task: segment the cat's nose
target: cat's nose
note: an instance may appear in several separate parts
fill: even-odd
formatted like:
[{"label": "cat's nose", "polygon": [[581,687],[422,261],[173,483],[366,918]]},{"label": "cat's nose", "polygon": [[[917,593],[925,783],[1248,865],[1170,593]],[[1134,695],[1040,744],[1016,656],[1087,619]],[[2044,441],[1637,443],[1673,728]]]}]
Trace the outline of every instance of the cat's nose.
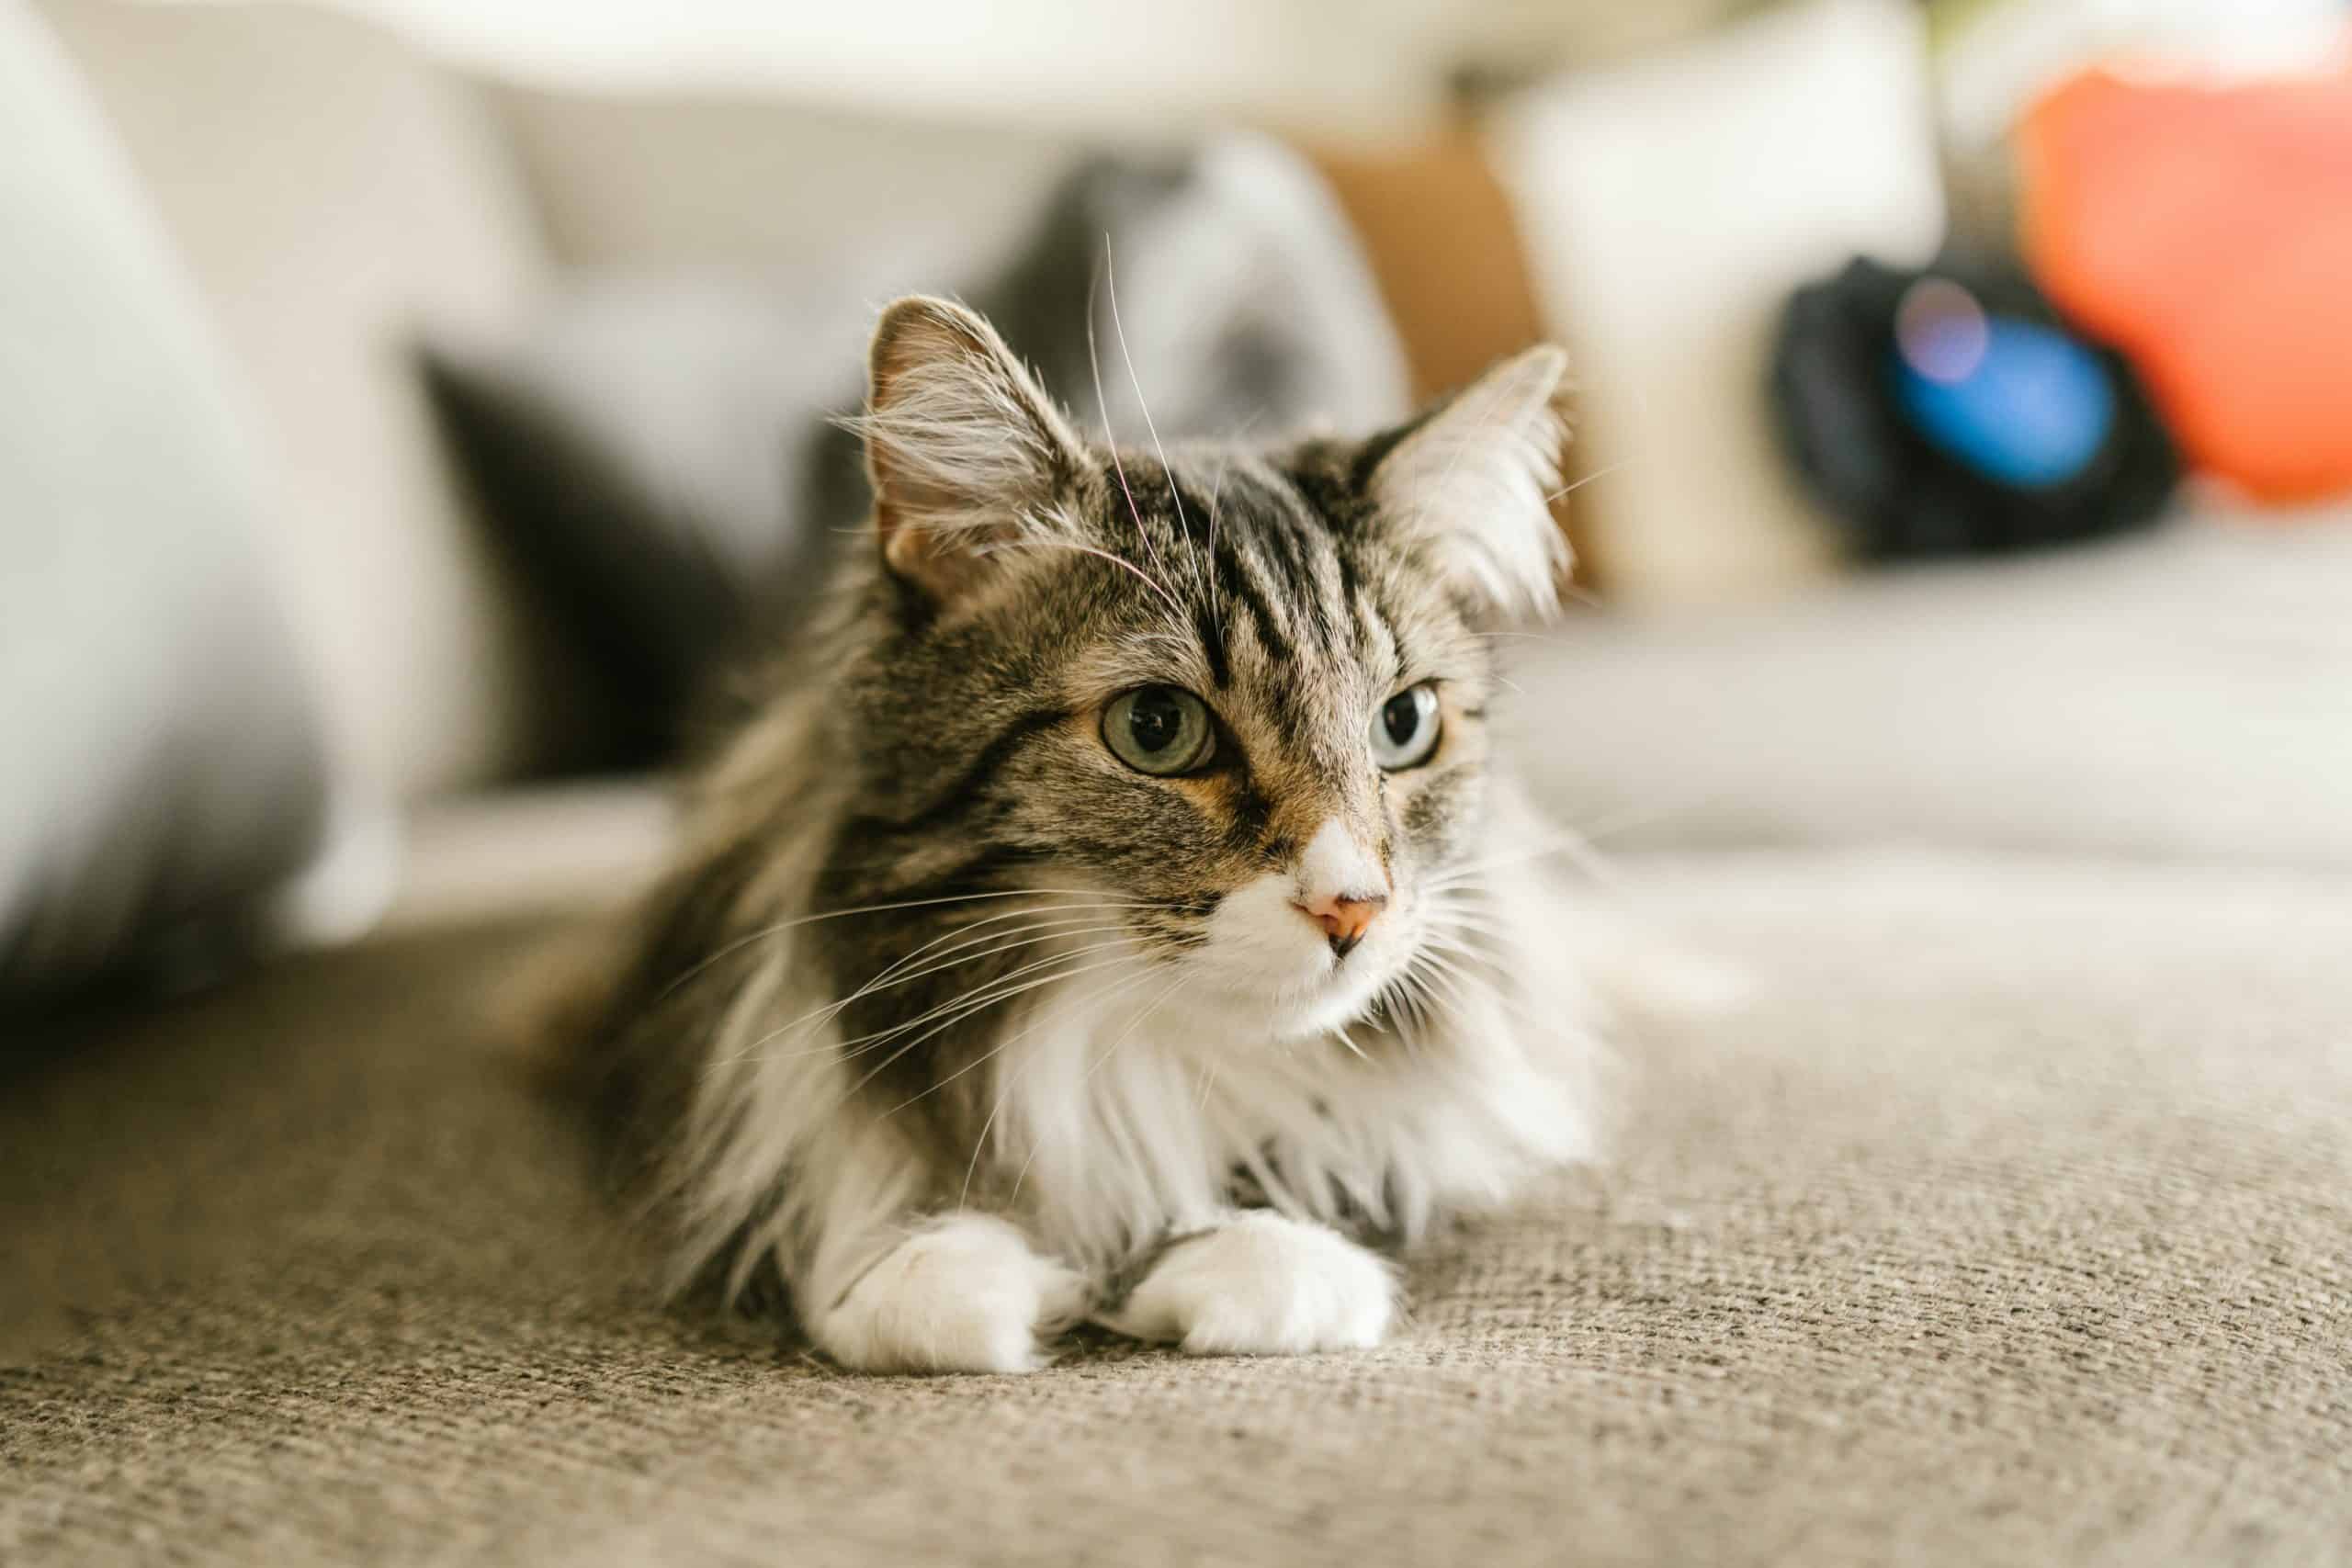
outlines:
[{"label": "cat's nose", "polygon": [[1385,892],[1355,895],[1329,895],[1311,899],[1303,897],[1295,901],[1302,912],[1318,922],[1336,958],[1343,958],[1362,942],[1363,935],[1389,901]]},{"label": "cat's nose", "polygon": [[1389,874],[1380,857],[1369,852],[1342,821],[1335,818],[1325,821],[1308,841],[1297,865],[1294,906],[1321,928],[1336,958],[1343,958],[1355,948],[1389,901]]}]

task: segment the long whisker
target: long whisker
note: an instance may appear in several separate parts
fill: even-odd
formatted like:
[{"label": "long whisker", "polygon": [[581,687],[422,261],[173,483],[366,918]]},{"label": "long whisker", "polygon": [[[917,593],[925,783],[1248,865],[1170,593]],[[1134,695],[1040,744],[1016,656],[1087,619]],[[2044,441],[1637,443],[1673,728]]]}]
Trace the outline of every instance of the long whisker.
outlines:
[{"label": "long whisker", "polygon": [[1193,976],[1189,972],[1182,973],[1130,1021],[1126,1028],[1090,1067],[1082,1081],[1090,1081],[1094,1075],[1126,1041],[1178,990],[1187,984]]},{"label": "long whisker", "polygon": [[[997,1057],[1011,1046],[1027,1038],[1045,1023],[1046,1018],[1041,1016],[1023,1028],[1011,1034],[977,1058],[884,1113],[886,1117],[907,1107]],[[1139,983],[1146,976],[1117,978],[1109,984],[1112,988]]]},{"label": "long whisker", "polygon": [[1152,590],[1181,621],[1183,615],[1182,609],[1170,592],[1139,567],[1108,551],[1070,541],[1038,539],[1001,540],[981,547],[977,553],[990,554],[1008,549],[1049,547],[1069,549],[1098,558],[1130,573]]},{"label": "long whisker", "polygon": [[1217,1076],[1217,1062],[1212,1057],[1203,1063],[1201,1083],[1196,1100],[1196,1109],[1204,1112]]},{"label": "long whisker", "polygon": [[[1190,541],[1191,536],[1180,492],[1141,387],[1121,320],[1115,286],[1115,268],[1109,234],[1105,232],[1104,274],[1109,304],[1122,356],[1162,469],[1176,513],[1181,536]],[[1193,554],[1196,581],[1199,576],[1200,561],[1196,547]]]},{"label": "long whisker", "polygon": [[1124,938],[1052,953],[1018,966],[1004,975],[988,979],[922,1012],[868,1033],[829,1043],[819,1050],[837,1052],[846,1059],[878,1048],[899,1035],[947,1015],[944,1026],[951,1025],[976,1009],[1023,990],[1026,977],[1067,961],[1127,945]]},{"label": "long whisker", "polygon": [[[992,989],[983,986],[924,1015],[925,1020],[944,1011],[952,1013],[929,1031],[893,1052],[877,1066],[876,1072],[886,1068],[915,1044],[998,1002],[1010,999],[1046,985],[1129,960],[1122,957],[1087,964]],[[802,1051],[763,1056],[763,1060],[786,1061],[838,1053],[844,1062],[880,1049],[894,1038],[925,1021],[910,1020],[860,1040],[866,1042],[854,1050],[843,1050],[838,1043],[830,1043]],[[1056,956],[1055,963],[1068,962],[1102,949],[1097,948]],[[848,1094],[837,1100],[835,1108],[847,1102]]]},{"label": "long whisker", "polygon": [[1383,988],[1375,1000],[1408,1049],[1419,1052],[1422,1043],[1420,1037],[1430,1026],[1425,984],[1417,974],[1418,955]]},{"label": "long whisker", "polygon": [[775,1061],[786,1061],[836,1053],[846,1058],[877,1048],[895,1036],[976,1001],[983,1005],[999,998],[982,994],[1060,962],[1124,944],[1120,942],[1110,942],[1048,955],[982,982],[910,1019],[902,1020],[884,1029],[845,1040],[827,1042],[806,1050],[786,1053],[766,1052],[764,1046],[806,1025],[820,1025],[847,1006],[848,1000],[838,1001],[768,1032],[734,1055],[714,1059],[709,1065],[712,1069],[754,1057]]},{"label": "long whisker", "polygon": [[[1012,911],[959,925],[896,960],[844,999],[854,1000],[895,982],[901,971],[930,954],[939,957],[1005,936],[1060,930],[1098,919],[1102,910],[1120,906],[1107,905],[1098,907],[1067,906],[1050,909],[1028,908]],[[1009,931],[982,932],[979,929],[1009,919],[1031,919]],[[1032,919],[1044,914],[1051,918]]]},{"label": "long whisker", "polygon": [[[959,946],[989,942],[1009,934],[1018,937],[1021,931],[1042,932],[989,950],[993,953],[1046,939],[1051,933],[1070,936],[1092,933],[1061,929],[1098,919],[1101,910],[1129,907],[1126,901],[1078,905],[1047,906],[1046,909],[1021,909],[967,924],[905,956],[851,993],[790,1021],[753,1042],[748,1050],[752,1051],[807,1023],[825,1021],[871,994],[990,954],[972,953],[964,958],[926,965],[909,975],[896,973],[925,952],[974,927],[1051,911],[1057,917],[1009,933],[995,932],[971,939]],[[1094,925],[1092,932],[1115,931],[1120,925]],[[741,1057],[722,1058],[720,1065]]]},{"label": "long whisker", "polygon": [[1625,466],[1625,462],[1621,461],[1608,465],[1582,476],[1550,493],[1544,498],[1545,504],[1549,505],[1566,497],[1586,485],[1611,475]]},{"label": "long whisker", "polygon": [[977,941],[986,944],[959,957],[940,959],[886,982],[872,982],[826,1010],[839,1010],[871,995],[973,963],[1046,942],[1072,940],[1088,936],[1124,932],[1128,929],[1121,923],[1099,923],[1070,928],[1067,922],[1056,922],[1057,929],[1040,929],[992,933]]},{"label": "long whisker", "polygon": [[853,1085],[842,1104],[914,1047],[978,1011],[983,1007],[1004,1001],[1047,985],[1058,984],[1079,976],[1112,966],[1148,961],[1148,955],[1130,951],[1118,956],[1060,973],[1048,974],[997,994],[909,1040],[878,1063]]},{"label": "long whisker", "polygon": [[1443,1003],[1452,1011],[1469,1011],[1472,1006],[1466,981],[1458,972],[1435,954],[1425,951],[1417,960],[1418,978],[1432,1000]]},{"label": "long whisker", "polygon": [[[743,949],[797,928],[833,919],[904,909],[1006,897],[1102,897],[1097,889],[1033,889],[1022,888],[889,902],[818,912],[773,924],[729,942],[673,980],[653,999],[658,1002],[715,964]],[[1130,900],[1133,907],[1155,907],[1152,900]]]},{"label": "long whisker", "polygon": [[1539,1017],[1499,986],[1491,973],[1473,973],[1455,958],[1445,955],[1448,951],[1479,965],[1481,970],[1489,970],[1495,962],[1491,953],[1432,938],[1431,945],[1424,948],[1419,957],[1427,963],[1431,978],[1442,976],[1454,996],[1456,1005],[1466,1010],[1476,1002],[1497,1008],[1519,1020],[1539,1037],[1557,1032],[1558,1020]]},{"label": "long whisker", "polygon": [[[1152,557],[1155,567],[1161,570],[1165,569],[1136,502],[1120,457],[1116,434],[1109,430],[1109,408],[1101,376],[1093,310],[1095,284],[1100,275],[1091,276],[1086,313],[1086,329],[1091,367],[1099,408],[1102,413],[1114,471],[1138,533]],[[1110,261],[1110,236],[1106,231],[1104,257],[1106,269]]]}]

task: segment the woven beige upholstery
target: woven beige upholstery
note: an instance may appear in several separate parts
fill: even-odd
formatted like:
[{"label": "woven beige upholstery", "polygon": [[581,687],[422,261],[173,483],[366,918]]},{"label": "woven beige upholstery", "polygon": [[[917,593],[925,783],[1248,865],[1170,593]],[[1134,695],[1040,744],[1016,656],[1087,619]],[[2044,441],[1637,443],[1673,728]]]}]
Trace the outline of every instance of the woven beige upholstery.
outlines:
[{"label": "woven beige upholstery", "polygon": [[487,1012],[538,932],[515,925],[404,940],[300,964],[77,1044],[0,1106],[0,1220],[19,1312],[0,1386],[0,1562],[717,1562],[877,1564],[919,1562],[2098,1563],[2315,1562],[2352,1555],[2352,885],[2288,875],[2041,862],[1783,855],[1636,863],[1630,895],[1681,934],[1753,968],[1763,993],[1731,1019],[1646,1028],[1629,1057],[1618,1163],[1418,1259],[1413,1324],[1380,1352],[1288,1361],[1197,1361],[1100,1343],[1031,1380],[876,1380],[842,1376],[756,1328],[681,1318],[651,1306],[582,1169],[580,1145],[488,1041]]}]

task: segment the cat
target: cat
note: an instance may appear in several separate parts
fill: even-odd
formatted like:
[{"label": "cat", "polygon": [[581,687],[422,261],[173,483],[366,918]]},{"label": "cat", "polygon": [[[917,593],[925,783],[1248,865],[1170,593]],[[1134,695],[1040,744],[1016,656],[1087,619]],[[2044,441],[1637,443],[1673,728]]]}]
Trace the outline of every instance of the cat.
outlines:
[{"label": "cat", "polygon": [[694,788],[677,862],[639,911],[588,1049],[605,1104],[674,1249],[677,1282],[783,1292],[816,1348],[854,1371],[1022,1372],[1047,1363],[1055,1337],[1081,1321],[1199,1354],[1292,1354],[1377,1345],[1399,1321],[1400,1277],[1386,1253],[1444,1216],[1498,1206],[1536,1175],[1592,1152],[1599,1018],[1542,859],[1551,840],[1488,752],[1496,622],[1554,610],[1567,551],[1547,505],[1560,473],[1566,356],[1535,346],[1406,424],[1365,439],[1127,449],[1088,443],[983,318],[950,300],[911,297],[887,309],[873,337],[862,437],[876,498],[871,525],[757,715],[720,750]]}]

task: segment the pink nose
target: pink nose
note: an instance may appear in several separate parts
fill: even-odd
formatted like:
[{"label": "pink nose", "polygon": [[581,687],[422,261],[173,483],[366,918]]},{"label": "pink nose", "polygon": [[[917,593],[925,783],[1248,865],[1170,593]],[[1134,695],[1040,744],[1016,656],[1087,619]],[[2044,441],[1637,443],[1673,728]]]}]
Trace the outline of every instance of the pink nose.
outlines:
[{"label": "pink nose", "polygon": [[1336,956],[1342,958],[1363,940],[1363,936],[1388,902],[1386,894],[1331,895],[1296,900],[1296,908],[1321,926]]}]

